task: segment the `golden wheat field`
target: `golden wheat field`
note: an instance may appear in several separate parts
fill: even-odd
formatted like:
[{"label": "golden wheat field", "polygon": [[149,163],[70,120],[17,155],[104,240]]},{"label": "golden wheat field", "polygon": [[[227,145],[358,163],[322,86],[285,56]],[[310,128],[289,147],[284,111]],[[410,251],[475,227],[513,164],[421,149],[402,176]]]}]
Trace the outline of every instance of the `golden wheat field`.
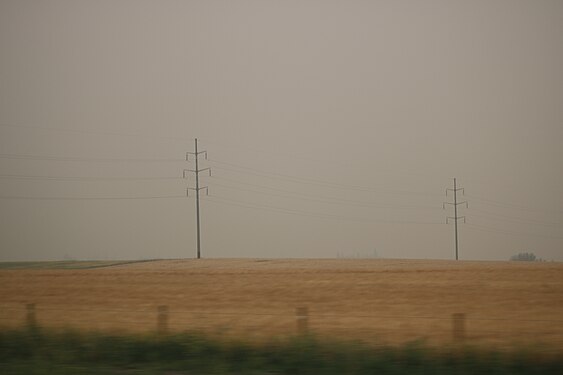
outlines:
[{"label": "golden wheat field", "polygon": [[[543,344],[552,348],[563,349],[563,263],[445,261],[437,260],[324,259],[282,260],[254,259],[204,259],[199,260],[165,260],[117,265],[92,269],[34,269],[0,270],[0,324],[5,327],[21,326],[34,317],[39,325],[49,327],[73,327],[78,329],[145,332],[157,330],[159,306],[167,306],[166,327],[168,331],[202,331],[212,335],[250,339],[268,339],[297,334],[299,324],[306,324],[308,331],[320,336],[396,344],[420,339],[431,345],[452,342],[452,314],[465,313],[464,343],[501,346]],[[296,317],[296,309],[304,307],[308,310],[308,318]],[[35,304],[35,316],[28,316],[26,304]],[[165,323],[161,314],[161,329]]]}]

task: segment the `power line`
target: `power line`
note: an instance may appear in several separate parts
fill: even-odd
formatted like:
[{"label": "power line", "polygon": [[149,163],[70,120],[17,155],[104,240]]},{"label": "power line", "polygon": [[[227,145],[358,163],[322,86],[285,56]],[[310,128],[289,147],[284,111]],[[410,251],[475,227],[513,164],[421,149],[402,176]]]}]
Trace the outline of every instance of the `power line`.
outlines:
[{"label": "power line", "polygon": [[325,219],[331,219],[336,220],[369,223],[407,224],[420,224],[443,225],[441,222],[423,222],[408,220],[404,221],[400,220],[386,220],[370,219],[346,217],[346,216],[330,214],[316,212],[301,210],[290,209],[283,207],[267,205],[263,205],[225,198],[215,195],[211,195],[210,197],[206,197],[204,200],[217,203],[233,205],[251,209],[256,209],[276,212],[301,216],[313,217]]},{"label": "power line", "polygon": [[[381,205],[371,202],[351,200],[336,198],[320,197],[320,199],[316,198],[312,195],[299,193],[281,189],[272,188],[261,185],[255,185],[226,179],[226,180],[250,186],[273,190],[282,192],[293,195],[288,195],[266,192],[254,189],[250,189],[214,183],[215,186],[244,191],[271,196],[293,199],[297,199],[306,201],[338,205],[344,205],[358,207],[384,208],[395,209],[415,210],[418,209],[423,210],[440,209],[439,207],[425,206],[401,206]],[[223,180],[225,179],[215,176],[212,178]]]},{"label": "power line", "polygon": [[96,130],[86,129],[73,129],[57,127],[49,127],[30,125],[19,125],[3,123],[0,123],[0,127],[16,129],[21,130],[37,130],[51,132],[59,132],[73,134],[98,135],[102,135],[126,137],[137,137],[153,139],[173,140],[180,141],[184,141],[190,138],[186,138],[174,136],[157,136],[145,134],[137,133],[132,133],[116,132]]},{"label": "power line", "polygon": [[215,140],[211,140],[205,139],[205,142],[208,143],[214,144],[233,149],[240,149],[249,151],[255,153],[270,155],[281,156],[285,158],[314,162],[319,163],[326,163],[326,160],[321,160],[313,158],[300,157],[289,153],[269,151],[255,148],[242,146],[238,145],[234,145],[231,143],[227,143],[219,142]]},{"label": "power line", "polygon": [[395,190],[389,190],[363,186],[341,184],[327,181],[313,179],[289,175],[266,171],[259,169],[242,166],[228,162],[219,161],[210,159],[209,162],[222,164],[241,169],[244,169],[242,170],[231,169],[217,166],[214,168],[233,172],[247,174],[274,179],[279,179],[296,183],[321,186],[337,189],[342,189],[367,192],[375,192],[393,194],[407,194],[433,196],[437,196],[438,194],[415,191]]},{"label": "power line", "polygon": [[472,207],[471,212],[478,212],[478,215],[472,214],[472,216],[482,217],[493,220],[506,221],[518,224],[535,225],[550,227],[562,227],[563,223],[548,222],[522,218],[520,217],[514,217],[509,215],[505,215],[491,212],[484,210],[479,209]]},{"label": "power line", "polygon": [[473,229],[485,232],[503,234],[513,236],[536,237],[563,240],[563,237],[554,236],[523,232],[518,231],[518,232],[511,231],[502,229],[494,228],[486,226],[478,225],[470,223],[466,223],[467,226]]},{"label": "power line", "polygon": [[484,203],[492,206],[496,206],[501,208],[505,208],[518,210],[525,211],[541,212],[553,214],[563,214],[563,211],[559,210],[552,210],[520,205],[504,202],[487,198],[483,198],[475,195],[467,194],[466,196],[476,200],[484,202]]},{"label": "power line", "polygon": [[[256,148],[238,145],[234,145],[231,143],[226,143],[205,139],[206,143],[216,144],[228,148],[248,151],[252,153],[269,156],[270,158],[277,157],[282,157],[288,159],[304,161],[325,165],[327,164],[327,159],[319,159],[307,157],[301,157],[290,153],[259,149]],[[413,176],[435,177],[428,174],[410,171],[399,171],[395,168],[393,168],[391,173]],[[337,160],[330,160],[330,164],[338,164],[344,166],[350,165],[349,161],[339,159]],[[389,172],[385,173],[389,175]]]},{"label": "power line", "polygon": [[7,154],[3,153],[5,154],[0,154],[0,158],[5,159],[31,160],[50,161],[84,162],[181,162],[186,160],[178,159],[164,158],[160,159],[152,158],[97,158],[75,157],[56,156],[40,155],[16,154]]},{"label": "power line", "polygon": [[2,174],[0,178],[5,179],[28,180],[38,180],[71,181],[125,181],[162,180],[181,180],[183,177],[172,177],[168,176],[158,177],[100,177],[78,176],[58,176],[36,175],[22,175]]},{"label": "power line", "polygon": [[[369,206],[376,208],[405,209],[439,209],[438,207],[428,206],[385,206],[379,205],[373,202],[343,199],[339,198],[322,196],[317,199],[318,195],[314,195],[282,189],[275,188],[268,186],[253,184],[217,176],[211,178],[243,185],[270,190],[283,193],[292,194],[292,196],[268,193],[259,190],[251,189],[244,189],[240,187],[219,184],[215,183],[216,186],[240,190],[261,194],[281,197],[286,198],[293,198],[307,201],[331,204],[337,204],[362,207]],[[505,218],[509,221],[513,220],[517,220],[524,224],[528,223],[533,224],[549,226],[559,226],[560,224],[551,222],[551,223],[538,221],[494,213],[475,208],[471,210],[474,211],[481,212],[487,215],[497,215]],[[461,202],[462,204],[466,202]]]},{"label": "power line", "polygon": [[59,201],[87,201],[110,200],[142,200],[165,199],[174,199],[185,198],[185,195],[171,196],[148,196],[126,197],[44,197],[16,196],[0,196],[0,199],[5,200],[27,200],[34,201],[32,200]]}]

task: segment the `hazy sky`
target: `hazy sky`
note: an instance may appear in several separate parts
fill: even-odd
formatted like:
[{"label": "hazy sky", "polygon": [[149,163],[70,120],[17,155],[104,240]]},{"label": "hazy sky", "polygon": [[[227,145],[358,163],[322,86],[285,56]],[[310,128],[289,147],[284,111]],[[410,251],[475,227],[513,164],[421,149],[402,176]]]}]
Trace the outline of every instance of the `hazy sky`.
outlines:
[{"label": "hazy sky", "polygon": [[[212,168],[213,177],[201,177],[210,192],[201,203],[203,257],[322,257],[379,255],[388,258],[452,258],[454,254],[453,224],[445,225],[445,217],[454,215],[451,207],[441,210],[454,176],[465,190],[469,208],[458,206],[467,223],[459,226],[461,259],[505,259],[521,251],[532,251],[543,259],[563,260],[563,0],[388,1],[212,1],[50,1],[0,0],[0,260],[178,258],[195,256],[195,201],[184,193],[195,181],[181,179],[183,169],[195,166],[182,161],[197,137],[210,158],[200,166]],[[148,198],[144,199],[85,199],[81,198]]]}]

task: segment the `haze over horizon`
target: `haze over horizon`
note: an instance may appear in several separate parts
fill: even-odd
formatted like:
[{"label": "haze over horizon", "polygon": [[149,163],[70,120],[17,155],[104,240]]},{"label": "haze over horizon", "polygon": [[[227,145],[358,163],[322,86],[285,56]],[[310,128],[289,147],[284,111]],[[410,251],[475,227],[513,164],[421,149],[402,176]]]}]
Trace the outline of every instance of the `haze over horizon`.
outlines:
[{"label": "haze over horizon", "polygon": [[445,192],[455,177],[469,208],[460,205],[459,250],[461,260],[505,260],[520,252],[532,252],[543,259],[563,261],[563,6],[561,1],[312,1],[138,1],[0,0],[0,261],[34,260],[192,258],[196,254],[194,196],[186,197],[186,188],[195,186],[191,173],[183,180],[183,169],[194,169],[194,163],[184,161],[186,152],[194,152],[194,137],[208,154],[199,167],[211,167],[212,177],[201,174],[201,184],[210,188],[201,201],[203,257],[324,258],[363,256],[368,257],[450,259],[454,257],[453,224],[444,223],[454,208],[441,206],[454,198]]}]

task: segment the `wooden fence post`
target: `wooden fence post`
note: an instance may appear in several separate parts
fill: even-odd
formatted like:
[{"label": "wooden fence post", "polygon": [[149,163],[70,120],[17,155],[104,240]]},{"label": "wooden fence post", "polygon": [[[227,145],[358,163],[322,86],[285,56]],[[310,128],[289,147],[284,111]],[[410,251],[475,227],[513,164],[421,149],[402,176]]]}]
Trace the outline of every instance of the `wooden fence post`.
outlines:
[{"label": "wooden fence post", "polygon": [[168,331],[168,306],[164,305],[163,305],[158,306],[157,328],[157,332],[159,335],[163,335],[167,333]]},{"label": "wooden fence post", "polygon": [[453,314],[452,315],[452,336],[454,341],[457,342],[462,342],[465,338],[465,314],[463,313],[455,313]]},{"label": "wooden fence post", "polygon": [[297,331],[298,335],[305,335],[308,331],[308,308],[306,307],[298,307],[296,310],[297,327]]},{"label": "wooden fence post", "polygon": [[29,329],[32,329],[37,328],[36,312],[35,305],[34,303],[27,303],[26,306],[27,313],[26,316],[26,324]]}]

